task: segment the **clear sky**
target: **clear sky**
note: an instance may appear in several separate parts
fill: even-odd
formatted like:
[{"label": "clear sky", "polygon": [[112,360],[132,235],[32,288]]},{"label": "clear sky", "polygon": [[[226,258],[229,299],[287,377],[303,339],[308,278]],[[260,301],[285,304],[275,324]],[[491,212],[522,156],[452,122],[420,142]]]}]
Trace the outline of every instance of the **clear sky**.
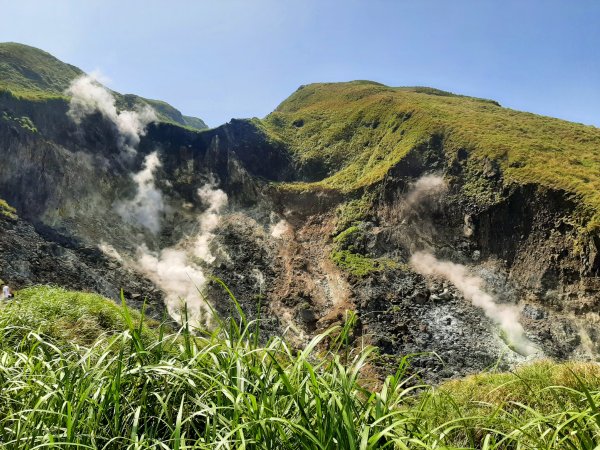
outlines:
[{"label": "clear sky", "polygon": [[81,0],[65,1],[0,0],[0,41],[15,41],[39,47],[86,71],[99,70],[113,81],[108,85],[115,90],[165,100],[186,114],[200,117],[214,127],[234,117],[264,117],[301,84],[323,81],[372,80],[395,86],[426,85],[458,93],[496,99],[504,106],[600,126],[600,1],[590,0],[295,0],[169,0]]}]

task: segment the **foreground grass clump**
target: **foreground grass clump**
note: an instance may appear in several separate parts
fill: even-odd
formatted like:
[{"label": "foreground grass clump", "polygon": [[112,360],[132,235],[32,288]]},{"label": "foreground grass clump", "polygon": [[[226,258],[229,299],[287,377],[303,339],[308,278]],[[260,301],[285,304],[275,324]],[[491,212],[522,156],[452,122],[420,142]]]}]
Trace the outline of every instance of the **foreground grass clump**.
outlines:
[{"label": "foreground grass clump", "polygon": [[[0,309],[0,324],[23,328],[24,332],[33,329],[38,333],[60,344],[68,345],[72,344],[85,345],[92,344],[105,335],[119,333],[127,330],[129,326],[121,307],[97,294],[67,291],[60,288],[44,286],[20,290],[15,299],[2,305]],[[152,334],[151,328],[159,325],[151,320],[143,320],[142,332],[145,339],[149,339]],[[141,321],[141,314],[136,311],[129,311],[130,316],[136,323]]]},{"label": "foreground grass clump", "polygon": [[[549,362],[523,369],[515,374],[487,374],[444,385],[438,390],[422,386],[415,391],[414,380],[406,377],[407,359],[402,360],[397,373],[377,385],[363,378],[374,356],[373,348],[346,345],[355,319],[349,315],[345,326],[318,336],[302,351],[293,350],[279,337],[261,345],[256,322],[247,323],[241,310],[239,320],[218,321],[214,332],[193,336],[187,326],[174,333],[164,326],[144,337],[146,324],[143,318],[100,298],[51,288],[35,288],[20,292],[14,304],[2,304],[0,318],[0,448],[5,449],[320,449],[431,449],[454,448],[591,449],[600,444],[598,370],[594,365],[554,365]],[[61,320],[60,306],[68,324],[79,314],[91,317],[109,311],[110,320],[96,330],[104,330],[90,346],[71,344],[74,332],[60,333],[42,322],[38,332],[34,323],[48,315],[49,321]],[[17,310],[23,311],[22,321],[15,325]],[[493,393],[505,388],[505,399]],[[481,402],[493,404],[491,413]],[[41,332],[51,329],[52,337]]]},{"label": "foreground grass clump", "polygon": [[546,360],[521,367],[511,373],[484,373],[449,382],[429,391],[423,400],[423,419],[427,428],[440,430],[448,441],[462,448],[477,448],[483,442],[499,442],[499,448],[513,448],[518,442],[519,448],[552,449],[593,449],[600,445],[600,363],[572,362],[559,364]]},{"label": "foreground grass clump", "polygon": [[[380,392],[370,393],[358,381],[372,348],[342,357],[337,354],[339,343],[327,357],[316,348],[328,335],[319,336],[302,352],[295,351],[281,339],[274,339],[264,346],[259,344],[255,323],[246,323],[243,317],[238,321],[222,322],[213,333],[193,337],[186,328],[170,335],[163,326],[151,344],[140,337],[143,320],[134,321],[127,309],[120,309],[121,316],[128,328],[119,332],[122,322],[115,319],[113,332],[102,335],[88,348],[45,336],[31,327],[26,334],[23,326],[14,324],[15,314],[0,314],[0,441],[5,449],[42,448],[104,448],[109,449],[140,448],[200,448],[255,449],[294,448],[317,449],[391,447],[406,440],[405,414],[400,407],[408,392],[402,372],[389,378]],[[68,322],[76,314],[67,310],[88,312],[90,298],[51,288],[36,288],[19,293],[13,310],[23,310],[28,322],[35,322],[31,311],[40,308],[39,319],[50,313],[53,321],[60,318],[54,313],[62,302]],[[348,333],[348,329],[340,331],[337,343],[341,342]],[[41,329],[52,329],[42,322]]]}]

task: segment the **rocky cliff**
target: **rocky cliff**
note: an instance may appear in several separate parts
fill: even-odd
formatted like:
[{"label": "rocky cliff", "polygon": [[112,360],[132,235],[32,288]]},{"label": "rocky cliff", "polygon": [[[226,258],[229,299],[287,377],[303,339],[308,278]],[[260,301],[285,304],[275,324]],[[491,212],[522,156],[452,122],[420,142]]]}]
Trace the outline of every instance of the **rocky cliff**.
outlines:
[{"label": "rocky cliff", "polygon": [[[464,97],[428,88],[390,88],[370,81],[303,86],[265,119],[234,120],[212,130],[198,130],[161,116],[156,103],[156,118],[143,125],[131,150],[125,150],[118,114],[138,108],[114,95],[117,112],[111,115],[96,109],[74,122],[71,101],[63,83],[58,96],[24,95],[22,85],[9,84],[0,96],[0,196],[16,209],[16,217],[1,217],[0,276],[18,287],[42,282],[101,293],[117,300],[120,288],[135,306],[147,297],[153,314],[159,316],[164,301],[175,316],[178,296],[199,303],[196,286],[222,315],[234,311],[233,302],[211,275],[224,280],[249,316],[259,318],[266,333],[284,333],[299,347],[318,331],[345,320],[348,309],[359,315],[353,335],[357,345],[365,340],[381,348],[380,371],[385,371],[399,357],[412,352],[428,379],[441,379],[497,365],[502,367],[534,357],[596,358],[599,290],[598,177],[600,129],[504,109],[493,101]],[[29,77],[35,88],[47,93],[48,86]],[[20,60],[11,59],[10,67],[18,71]],[[427,254],[425,267],[414,259]],[[515,342],[515,332],[528,346]]]}]

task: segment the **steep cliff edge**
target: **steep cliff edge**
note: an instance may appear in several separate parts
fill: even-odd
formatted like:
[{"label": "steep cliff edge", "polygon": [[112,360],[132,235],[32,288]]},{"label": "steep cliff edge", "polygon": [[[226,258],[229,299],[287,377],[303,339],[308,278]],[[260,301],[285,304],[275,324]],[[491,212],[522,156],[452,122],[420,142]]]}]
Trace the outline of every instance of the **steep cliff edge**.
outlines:
[{"label": "steep cliff edge", "polygon": [[[598,227],[600,210],[600,129],[505,109],[493,101],[460,96],[428,88],[391,88],[373,82],[304,85],[265,119],[234,120],[212,130],[195,130],[173,120],[149,122],[132,154],[124,153],[115,124],[96,111],[77,125],[69,116],[69,99],[59,90],[45,96],[23,95],[14,86],[0,95],[0,197],[16,208],[19,219],[3,219],[0,247],[0,276],[19,284],[57,282],[70,288],[94,290],[114,299],[123,287],[133,305],[147,295],[157,312],[163,302],[193,290],[170,290],[169,276],[179,285],[191,282],[186,274],[198,274],[199,286],[222,315],[235,310],[226,292],[208,279],[212,275],[225,281],[250,317],[259,317],[268,333],[287,333],[289,339],[300,346],[316,332],[345,319],[345,310],[356,310],[359,319],[353,336],[366,338],[382,350],[381,371],[405,353],[429,353],[414,360],[434,380],[533,358],[516,348],[492,314],[487,315],[451,277],[427,276],[415,269],[413,257],[421,251],[460,265],[499,306],[514,305],[526,339],[539,348],[538,354],[560,358],[596,358],[600,263]],[[120,203],[138,199],[141,189],[152,190],[142,206],[153,210],[156,227],[131,222],[118,213]],[[115,94],[119,109],[136,107],[132,104]],[[421,196],[414,194],[429,182],[435,188]],[[165,269],[166,279],[157,276],[156,267]],[[182,264],[182,271],[172,272],[174,261]]]}]

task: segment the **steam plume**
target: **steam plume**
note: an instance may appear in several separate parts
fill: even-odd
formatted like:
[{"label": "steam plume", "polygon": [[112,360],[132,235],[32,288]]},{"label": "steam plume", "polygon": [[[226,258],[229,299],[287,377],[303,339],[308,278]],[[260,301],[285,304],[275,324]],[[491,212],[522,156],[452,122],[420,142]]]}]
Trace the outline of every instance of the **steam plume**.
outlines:
[{"label": "steam plume", "polygon": [[428,174],[421,177],[410,185],[407,193],[396,201],[386,213],[391,215],[390,220],[400,222],[401,226],[395,237],[401,246],[412,252],[429,247],[437,235],[439,231],[432,221],[432,214],[439,211],[442,204],[443,197],[447,190],[447,183],[440,175]]},{"label": "steam plume", "polygon": [[68,114],[76,124],[80,124],[83,119],[88,115],[98,112],[115,125],[119,133],[119,144],[128,150],[133,151],[140,141],[140,137],[145,135],[147,125],[158,119],[152,107],[146,105],[134,111],[117,111],[115,98],[110,91],[100,84],[95,74],[81,76],[72,81],[65,93],[71,97]]},{"label": "steam plume", "polygon": [[474,305],[482,309],[487,317],[494,321],[504,333],[509,343],[513,345],[518,352],[524,355],[530,355],[538,349],[526,338],[523,328],[519,322],[519,310],[513,305],[496,304],[494,298],[482,289],[483,281],[480,277],[470,274],[465,266],[447,261],[439,261],[432,254],[425,252],[417,252],[410,258],[410,263],[414,270],[422,275],[443,278],[449,281]]},{"label": "steam plume", "polygon": [[192,264],[188,254],[184,249],[172,248],[166,248],[156,254],[151,253],[143,246],[138,249],[138,263],[143,272],[166,293],[166,304],[170,315],[181,324],[182,320],[181,314],[184,304],[186,305],[190,324],[195,327],[209,324],[209,316],[206,312],[206,307],[199,290],[204,286],[206,279],[201,269]]},{"label": "steam plume", "polygon": [[291,231],[291,227],[289,223],[284,219],[281,219],[280,221],[273,225],[272,225],[270,230],[271,232],[271,236],[277,239],[282,239],[285,235]]},{"label": "steam plume", "polygon": [[98,247],[103,253],[111,257],[120,262],[123,262],[124,260],[121,254],[111,245],[103,241],[102,240],[98,246]]},{"label": "steam plume", "polygon": [[[98,112],[114,124],[119,134],[119,144],[133,153],[140,141],[140,137],[145,135],[147,125],[158,119],[153,109],[147,105],[134,111],[128,110],[118,111],[116,107],[116,101],[112,93],[99,82],[96,75],[84,75],[73,80],[66,92],[71,97],[68,115],[77,125],[88,115]],[[142,226],[156,234],[160,229],[160,214],[164,211],[165,207],[161,191],[156,188],[154,180],[155,171],[161,165],[156,151],[146,156],[143,169],[132,177],[137,187],[137,192],[135,198],[129,201],[115,203],[115,208],[117,212],[126,222]]]},{"label": "steam plume", "polygon": [[215,189],[213,183],[209,183],[198,189],[197,194],[204,204],[208,204],[208,208],[198,217],[200,231],[195,240],[195,255],[207,263],[212,263],[215,258],[212,254],[209,247],[214,237],[213,232],[219,224],[221,210],[227,205],[227,194],[223,191],[219,189]]},{"label": "steam plume", "polygon": [[[193,239],[184,239],[174,246],[163,249],[157,252],[151,252],[146,245],[139,245],[135,262],[128,260],[129,265],[134,265],[144,273],[167,294],[166,302],[169,312],[174,319],[181,321],[181,308],[184,302],[187,306],[189,319],[193,326],[207,325],[209,316],[205,312],[205,304],[199,291],[205,284],[206,278],[201,268],[193,262],[198,258],[211,264],[216,258],[210,253],[210,244],[214,237],[213,232],[218,225],[221,211],[227,204],[227,195],[210,183],[198,189],[198,195],[207,208],[198,218],[199,232]],[[74,80],[65,93],[71,97],[68,115],[76,124],[80,124],[85,117],[97,112],[114,124],[119,134],[119,143],[124,149],[133,152],[146,132],[146,126],[157,119],[155,111],[148,105],[132,110],[118,111],[114,95],[98,81],[97,75],[84,75]],[[157,169],[162,166],[156,151],[145,156],[142,170],[132,176],[137,189],[133,200],[115,202],[114,209],[128,223],[141,226],[156,234],[161,230],[161,216],[166,207],[162,192],[156,187],[155,178]],[[103,242],[100,247],[105,253],[122,261],[126,261],[116,250]]]},{"label": "steam plume", "polygon": [[212,263],[215,259],[210,250],[210,245],[214,237],[213,233],[220,220],[220,213],[227,203],[227,196],[221,189],[215,189],[213,184],[206,184],[197,191],[201,200],[207,205],[207,209],[198,217],[199,231],[195,238],[181,241],[176,245],[154,253],[150,252],[146,246],[139,246],[137,255],[139,268],[157,285],[167,294],[166,301],[169,312],[174,319],[181,322],[181,308],[185,302],[188,309],[188,318],[192,326],[207,326],[210,321],[210,316],[207,312],[207,308],[200,292],[206,282],[206,277],[202,269],[195,262],[198,258],[208,263]]},{"label": "steam plume", "polygon": [[431,201],[432,199],[439,198],[439,196],[447,191],[447,183],[441,176],[433,174],[429,174],[421,177],[413,184],[405,200],[407,206],[413,209],[419,206],[426,201]]},{"label": "steam plume", "polygon": [[137,187],[137,191],[135,196],[132,200],[119,202],[115,204],[115,209],[120,216],[127,222],[131,224],[143,226],[155,234],[160,230],[161,224],[161,215],[165,208],[162,192],[155,186],[155,171],[162,166],[156,150],[145,157],[143,169],[132,177]]}]

